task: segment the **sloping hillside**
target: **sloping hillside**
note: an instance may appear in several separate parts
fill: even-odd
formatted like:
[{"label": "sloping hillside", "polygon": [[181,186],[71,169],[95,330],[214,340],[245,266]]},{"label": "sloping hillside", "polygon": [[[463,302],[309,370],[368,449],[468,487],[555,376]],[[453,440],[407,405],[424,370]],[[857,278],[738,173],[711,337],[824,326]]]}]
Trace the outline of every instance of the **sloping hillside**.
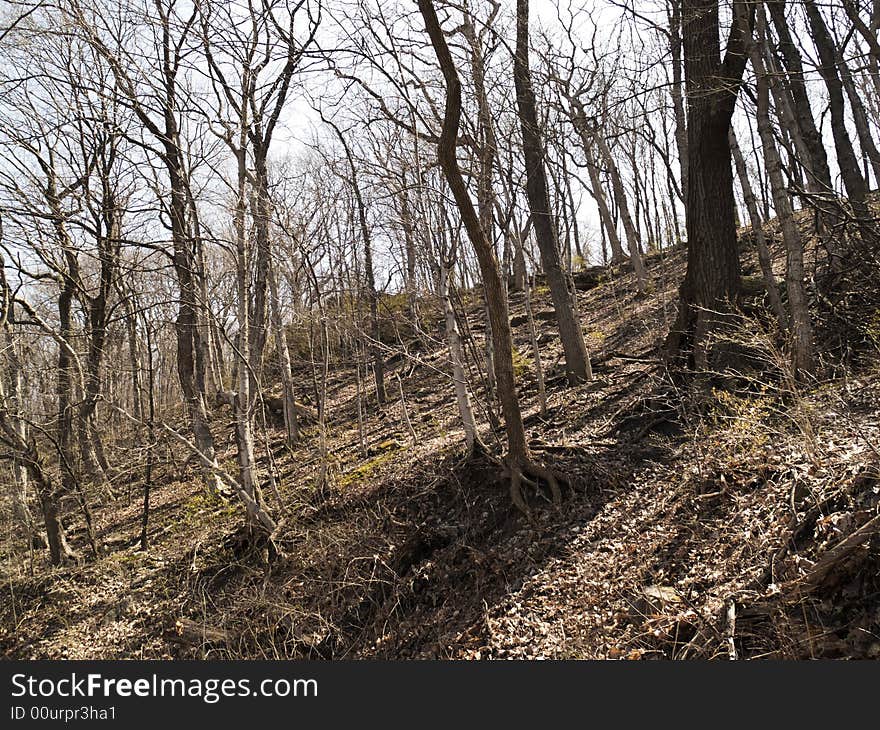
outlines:
[{"label": "sloping hillside", "polygon": [[[23,564],[7,562],[0,614],[0,649],[9,657],[49,658],[267,657],[642,658],[877,657],[880,652],[880,547],[877,540],[880,372],[869,362],[800,393],[790,387],[771,337],[761,331],[760,303],[754,296],[740,338],[753,363],[684,388],[669,377],[658,358],[658,347],[673,317],[684,264],[682,251],[650,256],[651,295],[637,299],[630,273],[618,270],[601,277],[582,276],[579,304],[597,375],[594,381],[572,389],[552,370],[558,354],[547,294],[539,289],[533,301],[548,375],[548,412],[541,416],[522,294],[510,297],[526,421],[537,457],[568,475],[570,483],[560,512],[541,494],[528,494],[534,513],[530,521],[510,504],[505,483],[491,459],[465,459],[443,348],[390,360],[392,383],[399,374],[416,437],[413,444],[396,401],[365,418],[369,455],[359,453],[355,380],[350,372],[332,372],[328,432],[335,486],[329,495],[314,488],[319,455],[314,432],[288,453],[276,432],[268,434],[281,478],[277,495],[266,491],[282,520],[273,557],[243,548],[240,509],[204,495],[192,465],[166,465],[153,496],[150,551],[139,552],[140,483],[131,483],[131,496],[96,508],[96,527],[108,554],[99,561],[52,571],[41,565],[34,579]],[[484,316],[475,296],[467,316],[473,332],[482,332]],[[743,257],[747,275],[758,271],[748,246]],[[215,424],[232,432],[219,410]],[[484,424],[486,443],[500,445]],[[235,461],[231,445],[221,459]]]}]

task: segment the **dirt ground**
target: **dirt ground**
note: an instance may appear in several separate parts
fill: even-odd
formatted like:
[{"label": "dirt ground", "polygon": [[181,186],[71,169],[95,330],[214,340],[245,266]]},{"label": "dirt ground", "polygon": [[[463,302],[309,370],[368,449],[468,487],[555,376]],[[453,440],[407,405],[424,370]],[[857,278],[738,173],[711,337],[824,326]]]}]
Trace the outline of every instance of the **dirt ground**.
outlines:
[{"label": "dirt ground", "polygon": [[[629,659],[879,657],[880,646],[880,546],[876,537],[880,484],[878,474],[880,372],[870,365],[851,369],[805,392],[795,392],[772,372],[737,372],[681,390],[658,360],[659,339],[673,320],[684,255],[669,251],[649,258],[654,291],[639,299],[625,270],[583,284],[578,301],[596,372],[594,381],[571,389],[558,374],[559,353],[547,293],[539,288],[533,301],[548,380],[548,411],[541,415],[522,294],[510,297],[526,424],[538,459],[568,476],[562,509],[556,512],[545,494],[530,491],[531,520],[510,505],[506,483],[491,459],[466,459],[442,342],[411,358],[390,358],[392,393],[399,373],[417,439],[412,442],[398,401],[366,413],[367,456],[360,455],[354,378],[349,370],[331,372],[328,435],[334,487],[327,494],[315,488],[319,454],[314,428],[293,451],[285,449],[279,431],[268,432],[279,487],[265,496],[282,523],[276,535],[277,556],[243,548],[241,507],[204,494],[192,465],[162,466],[153,492],[149,550],[138,550],[142,483],[132,479],[118,500],[95,505],[96,530],[107,554],[77,566],[49,570],[43,553],[6,555],[0,610],[0,653],[16,658],[624,658]],[[469,326],[480,342],[484,326],[481,306],[467,305]],[[757,324],[743,335],[754,352],[766,346]],[[221,437],[221,462],[233,465],[234,449]],[[214,413],[217,433],[232,433],[227,416]],[[498,453],[500,439],[483,424],[484,440]],[[88,555],[83,533],[71,532],[75,548]],[[748,251],[745,273],[758,273]],[[773,365],[772,346],[763,359]]]}]

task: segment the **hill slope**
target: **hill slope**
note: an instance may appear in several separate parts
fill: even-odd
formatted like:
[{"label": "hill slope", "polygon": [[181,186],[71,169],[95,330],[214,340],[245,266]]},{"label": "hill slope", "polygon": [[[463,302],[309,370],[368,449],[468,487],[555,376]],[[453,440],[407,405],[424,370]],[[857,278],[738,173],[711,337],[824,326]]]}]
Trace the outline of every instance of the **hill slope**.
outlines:
[{"label": "hill slope", "polygon": [[[510,505],[505,486],[492,462],[465,460],[443,349],[393,361],[390,374],[399,374],[417,438],[412,444],[396,402],[365,417],[369,456],[359,453],[354,377],[343,370],[332,374],[329,434],[336,486],[328,496],[314,487],[319,457],[314,434],[291,452],[270,432],[272,452],[281,476],[278,496],[266,496],[282,518],[276,560],[241,549],[239,508],[204,496],[192,467],[167,468],[153,496],[152,546],[146,553],[136,550],[141,500],[111,502],[95,510],[99,536],[112,552],[98,562],[49,572],[43,565],[33,579],[16,563],[7,565],[0,619],[0,649],[11,658],[284,657],[566,658],[873,657],[880,655],[880,555],[877,543],[880,372],[870,367],[799,394],[787,386],[777,353],[755,319],[743,327],[742,339],[752,353],[763,353],[761,371],[737,373],[680,391],[656,359],[657,346],[672,320],[684,264],[681,251],[651,257],[652,294],[638,300],[628,273],[619,270],[598,283],[585,276],[579,303],[596,370],[596,381],[572,389],[550,376],[546,417],[540,414],[522,296],[512,295],[511,307],[526,420],[537,457],[567,474],[571,483],[562,510],[556,514],[542,494],[529,494],[536,516],[531,522]],[[537,291],[534,304],[545,363],[560,358],[546,293]],[[482,309],[475,305],[467,312],[471,330],[483,330]],[[756,273],[752,251],[743,254],[746,273]],[[220,458],[231,464],[235,453],[230,445]]]}]

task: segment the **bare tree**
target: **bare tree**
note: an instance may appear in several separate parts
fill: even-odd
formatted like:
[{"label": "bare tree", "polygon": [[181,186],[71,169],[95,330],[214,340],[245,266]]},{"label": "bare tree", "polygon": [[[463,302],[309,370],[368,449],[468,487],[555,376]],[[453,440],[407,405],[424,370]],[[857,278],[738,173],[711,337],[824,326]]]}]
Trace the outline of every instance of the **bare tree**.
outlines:
[{"label": "bare tree", "polygon": [[457,72],[435,10],[430,0],[418,0],[419,9],[446,82],[446,104],[443,128],[438,145],[438,159],[453,195],[464,225],[479,262],[492,329],[495,352],[495,371],[501,408],[504,415],[507,444],[506,466],[510,477],[511,500],[524,512],[528,511],[521,489],[524,474],[542,478],[550,485],[555,503],[561,503],[561,491],[555,475],[547,469],[535,463],[531,457],[524,429],[514,375],[511,337],[507,301],[503,288],[495,251],[482,228],[458,165],[456,143],[458,136],[461,111],[461,87]]},{"label": "bare tree", "polygon": [[561,265],[556,223],[551,215],[550,200],[545,168],[546,151],[541,136],[529,64],[529,0],[517,0],[517,39],[514,63],[514,72],[526,170],[526,191],[544,272],[554,305],[556,317],[565,356],[566,373],[571,384],[592,379],[592,373],[579,322],[575,318],[565,275]]},{"label": "bare tree", "polygon": [[719,7],[713,0],[682,0],[682,13],[688,107],[688,153],[689,167],[686,215],[689,254],[686,275],[680,290],[679,314],[667,340],[667,353],[673,360],[684,361],[700,370],[709,366],[709,337],[724,319],[739,295],[740,271],[736,234],[732,171],[728,132],[746,64],[746,45],[755,9],[738,2],[734,3],[735,12],[724,57],[721,57]]}]

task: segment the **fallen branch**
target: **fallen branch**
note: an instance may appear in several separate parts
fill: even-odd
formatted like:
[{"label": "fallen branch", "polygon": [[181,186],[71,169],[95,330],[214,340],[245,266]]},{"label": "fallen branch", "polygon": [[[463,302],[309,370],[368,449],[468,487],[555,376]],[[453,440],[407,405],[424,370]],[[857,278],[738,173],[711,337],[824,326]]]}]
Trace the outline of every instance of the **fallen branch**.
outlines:
[{"label": "fallen branch", "polygon": [[860,546],[872,537],[880,533],[880,513],[872,518],[836,545],[825,552],[822,556],[813,566],[805,577],[793,582],[799,588],[813,589],[819,586],[831,571],[854,552]]},{"label": "fallen branch", "polygon": [[[254,500],[233,477],[228,474],[214,459],[210,459],[194,444],[181,434],[162,421],[155,424],[182,443],[201,463],[204,467],[220,478],[224,484],[234,490],[244,504],[249,514],[253,514],[270,535],[274,532],[277,525],[265,509]],[[116,410],[135,423],[143,423],[123,409],[118,406],[111,406]]]},{"label": "fallen branch", "polygon": [[252,497],[244,490],[238,482],[234,479],[213,460],[204,455],[194,444],[165,423],[159,423],[161,427],[187,447],[194,455],[198,457],[204,467],[208,469],[217,476],[228,486],[236,492],[250,514],[255,515],[269,534],[275,531],[276,524],[263,507],[256,503]]},{"label": "fallen branch", "polygon": [[230,634],[225,630],[212,627],[185,617],[181,617],[176,620],[172,630],[166,632],[166,637],[171,641],[189,646],[203,648],[207,645],[224,646],[230,642]]}]

